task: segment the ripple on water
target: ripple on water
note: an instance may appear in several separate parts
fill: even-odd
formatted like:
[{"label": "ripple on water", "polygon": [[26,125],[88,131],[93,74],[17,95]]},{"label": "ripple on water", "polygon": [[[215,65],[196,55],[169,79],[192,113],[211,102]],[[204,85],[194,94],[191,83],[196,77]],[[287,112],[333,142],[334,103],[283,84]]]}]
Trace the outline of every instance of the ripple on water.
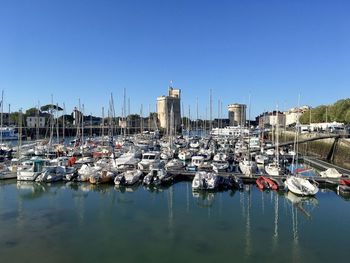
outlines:
[{"label": "ripple on water", "polygon": [[2,220],[4,221],[14,219],[18,217],[18,211],[9,211],[11,212],[7,212],[0,215],[1,219]]},{"label": "ripple on water", "polygon": [[208,254],[211,247],[208,243],[208,242],[203,240],[199,240],[194,243],[194,249],[197,253],[204,254]]},{"label": "ripple on water", "polygon": [[12,248],[17,246],[18,244],[19,243],[15,240],[8,240],[4,242],[4,247],[8,248]]}]

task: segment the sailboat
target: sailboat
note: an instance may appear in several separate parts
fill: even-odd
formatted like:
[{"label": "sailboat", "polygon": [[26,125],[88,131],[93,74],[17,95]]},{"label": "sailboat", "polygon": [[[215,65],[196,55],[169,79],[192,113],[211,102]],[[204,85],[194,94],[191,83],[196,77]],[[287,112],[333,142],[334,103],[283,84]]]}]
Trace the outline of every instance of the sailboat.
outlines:
[{"label": "sailboat", "polygon": [[[242,173],[247,176],[250,176],[257,171],[257,166],[256,162],[251,159],[250,148],[251,144],[250,146],[250,111],[251,107],[250,100],[250,95],[249,97],[249,112],[248,131],[248,143],[247,147],[248,153],[246,157],[242,160],[239,163],[239,167]],[[244,143],[243,144],[244,146]]]},{"label": "sailboat", "polygon": [[[319,190],[318,186],[316,184],[312,183],[306,178],[305,178],[298,176],[297,169],[294,169],[295,173],[295,175],[291,176],[288,177],[285,182],[285,186],[287,187],[289,191],[293,192],[295,194],[305,196],[312,196],[316,194]],[[296,127],[295,136],[294,150],[296,153],[296,162],[298,162],[298,144],[299,122],[299,106],[298,109],[297,123]],[[298,167],[297,163],[295,167]]]},{"label": "sailboat", "polygon": [[294,176],[290,176],[290,177],[286,179],[285,184],[287,186],[288,190],[296,194],[304,196],[311,196],[316,194],[319,190],[318,186],[315,184],[311,183],[308,179],[300,177]]},{"label": "sailboat", "polygon": [[268,164],[265,166],[265,170],[267,174],[273,176],[277,176],[281,174],[281,169],[279,161],[279,134],[278,130],[279,126],[279,120],[278,107],[276,107],[276,127],[275,131],[276,131],[275,139],[275,143],[276,147],[275,152],[276,155],[274,160],[273,162]]}]

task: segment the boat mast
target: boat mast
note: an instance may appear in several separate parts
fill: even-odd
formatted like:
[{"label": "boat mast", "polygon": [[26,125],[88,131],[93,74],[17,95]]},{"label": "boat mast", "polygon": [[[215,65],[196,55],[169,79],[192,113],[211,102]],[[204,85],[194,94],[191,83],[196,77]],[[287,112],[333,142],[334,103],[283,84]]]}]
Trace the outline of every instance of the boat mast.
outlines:
[{"label": "boat mast", "polygon": [[56,117],[57,123],[56,121],[57,125],[56,129],[57,137],[57,143],[59,143],[59,126],[58,111],[58,103],[56,103]]},{"label": "boat mast", "polygon": [[191,126],[190,128],[191,124],[191,113],[190,104],[188,107],[188,121],[187,125],[188,123],[187,128],[188,132],[188,136],[190,136],[190,132]]},{"label": "boat mast", "polygon": [[101,135],[103,139],[104,133],[104,107],[102,107],[102,119],[101,134],[103,135]]},{"label": "boat mast", "polygon": [[50,132],[49,147],[51,148],[52,145],[53,133],[54,118],[53,113],[53,96],[51,93],[51,99],[50,114]]},{"label": "boat mast", "polygon": [[210,89],[210,128],[209,126],[210,131],[211,131],[213,127],[212,126],[212,89]]},{"label": "boat mast", "polygon": [[93,135],[92,132],[93,134],[92,125],[92,111],[90,114],[90,137],[91,139]]},{"label": "boat mast", "polygon": [[81,105],[80,114],[81,112],[80,116],[82,117],[80,117],[81,125],[80,123],[81,127],[81,145],[85,144],[84,143],[84,104]]},{"label": "boat mast", "polygon": [[182,110],[181,111],[183,115],[183,117],[181,119],[181,135],[183,135],[184,129],[184,118],[185,114],[183,101],[181,105]]},{"label": "boat mast", "polygon": [[199,120],[198,111],[198,97],[196,97],[196,135],[198,135],[198,124]]},{"label": "boat mast", "polygon": [[4,91],[2,90],[1,105],[1,115],[0,120],[1,118],[0,123],[1,127],[0,136],[0,142],[2,145],[3,139],[3,129],[2,131],[3,127],[3,108],[4,100],[3,102]]},{"label": "boat mast", "polygon": [[151,121],[150,123],[151,119],[151,107],[149,103],[148,112],[149,110],[148,124],[148,130],[150,133],[151,129]]},{"label": "boat mast", "polygon": [[127,134],[130,135],[130,122],[129,124],[130,120],[130,97],[128,97],[128,105],[127,120],[127,128],[128,126],[127,130]]},{"label": "boat mast", "polygon": [[63,128],[62,132],[62,136],[63,144],[65,143],[65,120],[66,110],[65,103],[63,103],[63,109],[62,124],[62,130]]},{"label": "boat mast", "polygon": [[20,157],[20,152],[22,144],[22,109],[19,110],[18,127],[18,138],[19,144],[18,142],[17,158],[18,160]]},{"label": "boat mast", "polygon": [[140,128],[141,136],[143,133],[143,128],[144,130],[143,123],[143,104],[141,104],[140,113]]},{"label": "boat mast", "polygon": [[126,118],[126,90],[124,87],[123,102],[123,120],[124,126],[123,131],[123,135],[126,136],[127,125]]},{"label": "boat mast", "polygon": [[38,101],[37,109],[36,114],[36,140],[39,140],[39,127],[40,111],[40,102]]},{"label": "boat mast", "polygon": [[278,166],[279,164],[279,116],[278,105],[277,103],[276,110],[276,133],[275,137],[276,143],[276,160]]}]

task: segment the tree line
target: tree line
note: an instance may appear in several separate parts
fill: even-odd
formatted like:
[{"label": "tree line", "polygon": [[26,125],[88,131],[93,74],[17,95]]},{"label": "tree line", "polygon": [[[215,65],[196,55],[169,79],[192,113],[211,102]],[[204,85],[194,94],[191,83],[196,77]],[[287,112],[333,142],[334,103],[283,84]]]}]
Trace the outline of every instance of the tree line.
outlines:
[{"label": "tree line", "polygon": [[338,101],[331,105],[321,105],[315,108],[309,110],[303,113],[300,118],[300,123],[303,124],[313,123],[330,122],[334,122],[334,121],[343,123],[350,124],[350,98],[346,99],[342,99]]}]

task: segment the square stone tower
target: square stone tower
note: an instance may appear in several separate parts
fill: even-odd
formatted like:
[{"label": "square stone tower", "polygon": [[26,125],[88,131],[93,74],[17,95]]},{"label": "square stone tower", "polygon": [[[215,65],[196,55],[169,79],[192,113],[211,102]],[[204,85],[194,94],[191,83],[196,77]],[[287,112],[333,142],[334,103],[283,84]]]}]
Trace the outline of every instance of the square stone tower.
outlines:
[{"label": "square stone tower", "polygon": [[[180,101],[181,97],[181,90],[179,89],[174,89],[174,88],[170,86],[168,90],[168,96],[161,96],[157,98],[157,112],[160,125],[160,128],[166,129],[166,133],[167,131],[168,135],[171,130],[171,129],[175,128],[175,131],[179,129],[181,125],[181,105]],[[173,119],[172,120],[171,115],[173,115]]]}]

